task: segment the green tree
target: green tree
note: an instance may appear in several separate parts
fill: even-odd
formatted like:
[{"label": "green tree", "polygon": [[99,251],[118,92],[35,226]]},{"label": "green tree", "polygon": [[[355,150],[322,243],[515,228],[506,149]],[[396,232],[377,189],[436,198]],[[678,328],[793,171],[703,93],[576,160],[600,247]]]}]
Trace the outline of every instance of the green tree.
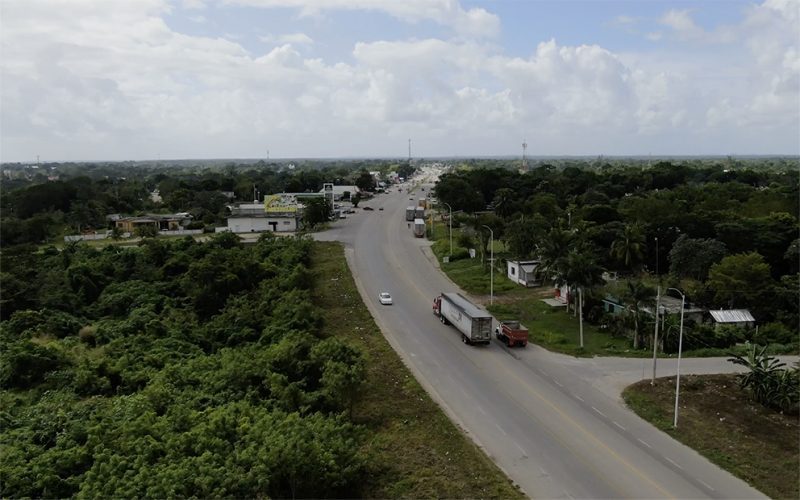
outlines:
[{"label": "green tree", "polygon": [[634,223],[635,224],[626,224],[621,235],[611,244],[610,253],[627,271],[635,271],[641,263],[644,255],[645,245],[645,239],[642,225]]},{"label": "green tree", "polygon": [[374,191],[376,183],[374,177],[366,170],[362,170],[356,178],[355,184],[360,190],[365,191]]},{"label": "green tree", "polygon": [[729,308],[736,306],[745,307],[756,307],[760,305],[765,295],[773,284],[770,272],[770,267],[758,253],[753,252],[745,254],[738,254],[725,257],[718,263],[713,265],[709,271],[708,286],[715,291],[715,299],[718,304],[723,304]]},{"label": "green tree", "polygon": [[322,198],[311,198],[305,202],[305,207],[303,211],[303,220],[306,225],[312,229],[318,225],[323,223],[329,221],[332,214],[330,206],[326,200]]},{"label": "green tree", "polygon": [[641,315],[643,306],[652,303],[655,295],[655,290],[638,280],[634,281],[629,280],[626,285],[625,293],[623,295],[623,300],[628,306],[628,312],[633,316],[634,326],[633,345],[634,349],[639,349],[642,343],[642,335],[640,331]]},{"label": "green tree", "polygon": [[597,263],[593,255],[586,249],[574,248],[568,253],[564,261],[563,278],[571,287],[575,287],[578,291],[579,330],[580,334],[580,347],[584,348],[583,333],[583,295],[585,290],[589,290],[603,282],[602,277],[603,270]]},{"label": "green tree", "polygon": [[684,234],[677,239],[669,253],[670,273],[681,278],[687,277],[703,281],[707,279],[709,269],[726,255],[727,250],[723,242],[713,239],[694,239]]}]

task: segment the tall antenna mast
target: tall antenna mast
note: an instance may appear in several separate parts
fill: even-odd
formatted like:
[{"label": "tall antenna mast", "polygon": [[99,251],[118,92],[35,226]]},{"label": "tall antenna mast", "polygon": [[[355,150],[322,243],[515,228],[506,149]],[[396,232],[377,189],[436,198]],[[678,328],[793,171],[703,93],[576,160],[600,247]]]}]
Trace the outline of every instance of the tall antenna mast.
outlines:
[{"label": "tall antenna mast", "polygon": [[408,160],[410,164],[411,158],[411,140],[409,137],[408,142]]},{"label": "tall antenna mast", "polygon": [[524,138],[522,145],[522,162],[521,169],[523,172],[527,171],[528,167],[526,155],[527,146],[528,146],[526,141]]}]

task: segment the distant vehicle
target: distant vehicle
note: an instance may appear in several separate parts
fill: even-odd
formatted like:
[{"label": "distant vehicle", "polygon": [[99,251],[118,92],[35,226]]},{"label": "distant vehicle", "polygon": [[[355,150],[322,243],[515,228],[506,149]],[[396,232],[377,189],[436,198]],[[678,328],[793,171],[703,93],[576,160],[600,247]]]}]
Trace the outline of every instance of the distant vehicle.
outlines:
[{"label": "distant vehicle", "polygon": [[423,207],[417,206],[415,209],[415,218],[424,218],[425,216],[425,208]]},{"label": "distant vehicle", "polygon": [[416,218],[414,222],[413,230],[415,237],[422,238],[425,234],[425,230],[426,228],[424,219]]},{"label": "distant vehicle", "polygon": [[420,190],[425,191],[425,188],[423,187],[420,188],[422,189]]},{"label": "distant vehicle", "polygon": [[368,206],[364,206],[363,208],[362,206],[363,210],[369,211],[373,211],[374,209]]},{"label": "distant vehicle", "polygon": [[513,320],[515,321],[501,321],[499,325],[495,329],[496,338],[504,342],[509,347],[517,346],[524,347],[527,345],[529,332],[525,327],[521,325],[519,321]]},{"label": "distant vehicle", "polygon": [[384,209],[384,207],[379,207],[379,211],[383,211]]},{"label": "distant vehicle", "polygon": [[489,344],[491,339],[492,316],[480,309],[458,293],[443,293],[434,299],[433,306],[433,312],[443,324],[451,324],[462,333],[462,342],[469,345],[477,343]]},{"label": "distant vehicle", "polygon": [[340,219],[346,219],[346,217],[345,213],[340,213],[339,216]]},{"label": "distant vehicle", "polygon": [[411,205],[407,207],[405,215],[405,219],[408,221],[413,221],[415,217],[415,206]]},{"label": "distant vehicle", "polygon": [[379,300],[382,305],[392,305],[393,301],[391,295],[387,292],[381,292],[379,295]]}]

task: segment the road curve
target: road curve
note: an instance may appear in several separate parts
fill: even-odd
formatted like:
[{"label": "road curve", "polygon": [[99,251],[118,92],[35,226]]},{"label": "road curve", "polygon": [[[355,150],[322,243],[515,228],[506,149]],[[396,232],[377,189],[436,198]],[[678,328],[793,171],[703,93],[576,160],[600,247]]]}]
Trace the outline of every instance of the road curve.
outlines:
[{"label": "road curve", "polygon": [[[474,347],[463,345],[455,328],[441,324],[431,312],[432,298],[441,292],[459,291],[424,255],[425,242],[414,237],[404,218],[405,207],[420,195],[395,192],[365,203],[376,210],[370,212],[361,210],[315,238],[342,241],[359,290],[387,338],[424,387],[458,425],[531,497],[562,498],[764,498],[764,495],[645,422],[621,405],[613,384],[597,384],[589,360],[556,355],[534,345],[512,351],[495,340],[490,346]],[[377,296],[382,290],[392,293],[394,306],[381,306]]]}]

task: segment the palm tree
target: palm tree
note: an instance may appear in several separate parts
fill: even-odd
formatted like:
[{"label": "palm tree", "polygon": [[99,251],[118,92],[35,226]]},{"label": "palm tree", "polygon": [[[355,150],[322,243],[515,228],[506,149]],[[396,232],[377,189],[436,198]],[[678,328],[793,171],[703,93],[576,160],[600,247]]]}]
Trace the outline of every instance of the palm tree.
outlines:
[{"label": "palm tree", "polygon": [[634,324],[634,349],[638,349],[640,344],[640,340],[639,323],[642,306],[652,301],[654,295],[653,290],[641,281],[627,281],[627,288],[622,299],[629,304],[633,312]]},{"label": "palm tree", "polygon": [[584,348],[583,335],[582,311],[583,305],[582,299],[584,288],[590,289],[603,282],[602,277],[603,269],[597,263],[591,251],[584,249],[577,248],[570,251],[567,256],[564,263],[564,277],[568,283],[578,289],[578,302],[577,309],[579,312],[580,347]]},{"label": "palm tree", "polygon": [[642,226],[637,223],[625,225],[622,233],[619,238],[614,241],[610,248],[610,255],[618,261],[623,264],[627,271],[634,270],[642,261],[644,253],[645,240]]},{"label": "palm tree", "polygon": [[554,227],[545,234],[538,246],[539,257],[542,262],[542,267],[546,277],[556,279],[557,282],[563,283],[566,281],[559,281],[561,276],[563,275],[564,261],[572,243],[574,235],[570,230]]}]

